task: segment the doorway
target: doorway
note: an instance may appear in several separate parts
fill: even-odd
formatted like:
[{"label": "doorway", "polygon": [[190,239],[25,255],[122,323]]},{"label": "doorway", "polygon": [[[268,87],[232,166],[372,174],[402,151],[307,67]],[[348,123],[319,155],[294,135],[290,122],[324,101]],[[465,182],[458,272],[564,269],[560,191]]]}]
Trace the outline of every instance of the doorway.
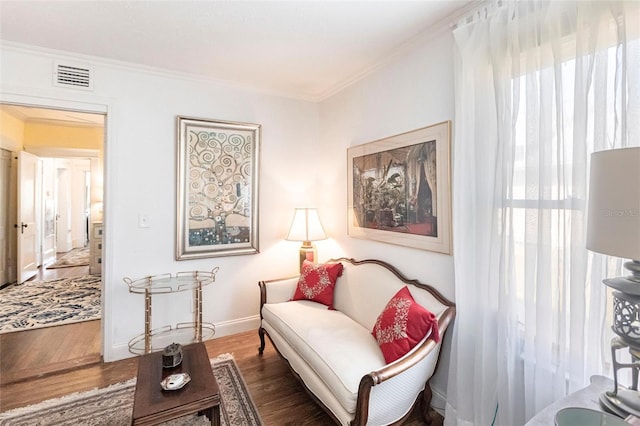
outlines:
[{"label": "doorway", "polygon": [[[14,286],[29,285],[60,280],[85,279],[90,276],[98,281],[98,299],[102,294],[101,272],[87,264],[72,264],[54,268],[60,258],[80,249],[89,250],[91,223],[102,223],[103,197],[103,161],[106,115],[100,114],[2,103],[0,107],[0,160],[0,206],[0,252],[4,253],[5,264],[0,264],[1,293]],[[38,353],[37,362],[30,364],[30,357],[18,356],[12,358],[4,350],[0,374],[2,386],[9,381],[23,380],[34,374],[39,375],[55,373],[70,368],[101,362],[102,346],[101,320],[81,320],[39,325],[35,327],[0,333],[0,346],[17,354]],[[20,218],[17,212],[20,198],[25,198],[23,189],[18,189],[19,178],[17,161],[22,151],[36,157],[36,162],[33,214],[34,218],[35,242],[33,246],[37,266],[33,276],[23,277],[19,274],[18,258],[23,247],[18,247]],[[53,342],[60,342],[62,336],[76,336],[75,341],[67,342],[64,354],[50,350]],[[15,358],[15,362],[4,362]]]}]

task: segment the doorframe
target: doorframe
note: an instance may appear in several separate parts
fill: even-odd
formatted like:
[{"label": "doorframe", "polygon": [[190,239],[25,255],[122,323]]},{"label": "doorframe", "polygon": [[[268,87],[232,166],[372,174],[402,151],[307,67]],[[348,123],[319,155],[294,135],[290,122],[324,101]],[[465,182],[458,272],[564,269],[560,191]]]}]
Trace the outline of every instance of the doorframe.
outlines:
[{"label": "doorframe", "polygon": [[[71,214],[72,208],[71,203],[72,199],[71,182],[71,169],[68,165],[68,161],[63,164],[67,167],[61,167],[57,160],[54,167],[55,173],[55,196],[56,204],[55,208],[56,216],[55,226],[56,252],[69,252],[73,247],[71,224]],[[61,222],[65,226],[60,226]]]},{"label": "doorframe", "polygon": [[[101,353],[105,362],[112,361],[116,359],[113,347],[113,331],[111,311],[114,304],[107,283],[112,282],[112,239],[109,235],[114,235],[110,218],[114,216],[113,204],[110,200],[109,189],[114,176],[116,154],[113,139],[115,133],[114,112],[115,108],[113,100],[93,96],[89,99],[86,95],[76,94],[77,98],[67,98],[45,90],[41,97],[37,95],[38,89],[29,88],[25,90],[30,93],[24,93],[25,89],[12,89],[6,90],[4,86],[0,91],[0,103],[12,104],[23,106],[55,109],[100,114],[105,116],[103,147],[103,225],[104,240],[102,255],[101,300],[102,315],[101,320]],[[65,92],[64,96],[73,96],[73,94]]]}]

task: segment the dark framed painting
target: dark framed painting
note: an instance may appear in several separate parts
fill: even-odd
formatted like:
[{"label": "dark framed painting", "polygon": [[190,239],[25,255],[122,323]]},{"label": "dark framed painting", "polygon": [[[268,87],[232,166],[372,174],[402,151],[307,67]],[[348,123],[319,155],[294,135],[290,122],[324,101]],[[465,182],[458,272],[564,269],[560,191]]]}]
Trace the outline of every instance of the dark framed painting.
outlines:
[{"label": "dark framed painting", "polygon": [[261,125],[255,124],[212,120],[177,116],[178,159],[177,164],[176,260],[233,255],[255,254],[259,252],[258,229],[258,191],[260,136]]},{"label": "dark framed painting", "polygon": [[451,121],[441,123],[368,143],[348,148],[348,232],[350,236],[448,254],[452,254],[451,233],[450,139]]}]

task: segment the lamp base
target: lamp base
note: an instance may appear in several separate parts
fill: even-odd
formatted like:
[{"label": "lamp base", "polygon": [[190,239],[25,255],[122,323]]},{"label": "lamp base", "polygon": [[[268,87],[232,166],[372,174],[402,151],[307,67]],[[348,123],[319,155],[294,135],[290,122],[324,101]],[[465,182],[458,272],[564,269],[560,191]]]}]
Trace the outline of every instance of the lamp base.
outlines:
[{"label": "lamp base", "polygon": [[300,249],[299,254],[299,267],[300,271],[302,270],[303,262],[306,260],[313,263],[317,263],[317,250],[315,246],[310,242],[304,242]]},{"label": "lamp base", "polygon": [[615,395],[610,392],[603,392],[600,396],[599,401],[601,406],[607,411],[620,417],[625,418],[630,415],[640,417],[640,392],[629,389],[619,389]]},{"label": "lamp base", "polygon": [[631,276],[627,277],[630,280],[638,284],[640,284],[640,261],[638,260],[632,260],[624,263],[625,268],[631,272]]},{"label": "lamp base", "polygon": [[[638,347],[624,340],[623,336],[617,336],[611,339],[611,350],[614,379],[614,390],[601,393],[600,400],[601,406],[607,411],[624,418],[631,414],[640,418],[640,393],[638,390],[638,381],[640,369],[640,352]],[[618,372],[622,369],[627,369],[631,369],[632,383],[630,387],[626,388],[618,385]],[[617,356],[617,350],[628,349],[631,357],[631,362],[627,363],[619,362]]]}]

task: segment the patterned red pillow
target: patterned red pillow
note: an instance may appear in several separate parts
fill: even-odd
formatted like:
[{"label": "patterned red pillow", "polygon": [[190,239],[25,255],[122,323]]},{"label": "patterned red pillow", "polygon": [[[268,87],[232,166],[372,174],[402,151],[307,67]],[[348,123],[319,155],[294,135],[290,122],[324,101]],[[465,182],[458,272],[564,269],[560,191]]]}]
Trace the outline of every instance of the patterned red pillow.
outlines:
[{"label": "patterned red pillow", "polygon": [[294,296],[291,300],[310,300],[327,305],[330,309],[334,309],[333,304],[333,295],[336,282],[338,277],[342,275],[343,267],[342,263],[321,264],[317,264],[304,260],[301,273]]},{"label": "patterned red pillow", "polygon": [[434,314],[415,302],[407,286],[405,286],[394,295],[376,321],[372,334],[376,339],[383,353],[386,362],[390,363],[402,357],[420,342],[429,331],[431,331],[430,337],[437,343],[440,339],[437,319]]}]

